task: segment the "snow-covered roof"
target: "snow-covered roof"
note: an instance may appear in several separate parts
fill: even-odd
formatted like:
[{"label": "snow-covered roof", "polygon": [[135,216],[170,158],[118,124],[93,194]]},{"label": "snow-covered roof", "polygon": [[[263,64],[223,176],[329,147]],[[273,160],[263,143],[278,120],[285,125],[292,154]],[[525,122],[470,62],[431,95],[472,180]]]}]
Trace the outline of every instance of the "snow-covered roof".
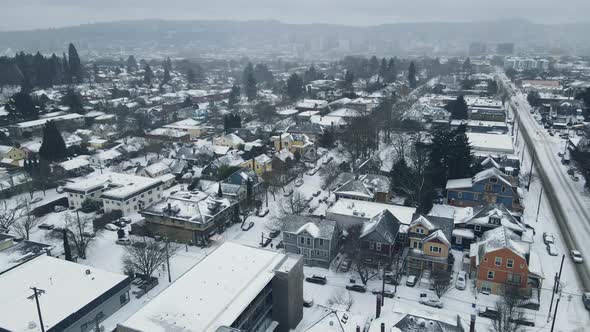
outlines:
[{"label": "snow-covered roof", "polygon": [[[226,198],[215,197],[204,192],[196,191],[191,192],[181,191],[169,197],[167,197],[145,209],[140,213],[166,217],[171,219],[180,220],[196,224],[207,224],[212,218],[232,205],[232,201]],[[218,185],[216,183],[215,188],[215,194],[217,191]]]},{"label": "snow-covered roof", "polygon": [[423,242],[427,242],[435,239],[438,240],[444,244],[445,244],[450,247],[450,243],[446,236],[444,234],[442,230],[437,230],[426,237],[421,241]]},{"label": "snow-covered roof", "polygon": [[393,215],[389,210],[383,210],[380,214],[376,215],[367,222],[363,223],[360,238],[362,238],[374,232],[378,232],[388,243],[393,244],[397,235],[400,226],[400,222]]},{"label": "snow-covered roof", "polygon": [[411,224],[411,227],[416,225],[420,225],[424,227],[429,230],[431,230],[435,229],[435,227],[428,219],[421,215],[419,217],[414,220]]},{"label": "snow-covered roof", "polygon": [[31,287],[36,287],[44,291],[40,298],[45,329],[49,330],[96,299],[115,286],[128,281],[128,276],[110,272],[52,257],[43,255],[0,275],[0,289],[2,289],[2,300],[0,300],[0,328],[12,331],[40,331],[35,301],[28,298],[33,294]]},{"label": "snow-covered roof", "polygon": [[448,180],[446,185],[446,189],[455,189],[468,188],[472,187],[472,179],[470,178],[464,178],[460,179],[452,179]]},{"label": "snow-covered roof", "polygon": [[516,254],[526,259],[526,255],[530,252],[530,245],[522,241],[518,235],[506,227],[499,227],[485,232],[479,242],[471,244],[470,251],[470,256],[475,256],[477,265],[486,254],[500,249],[507,248]]},{"label": "snow-covered roof", "polygon": [[64,170],[69,171],[77,169],[88,166],[90,163],[88,159],[88,156],[79,156],[60,163],[59,164]]},{"label": "snow-covered roof", "polygon": [[284,216],[285,223],[283,229],[284,232],[296,234],[300,234],[301,232],[305,231],[315,238],[331,239],[333,236],[336,229],[336,222],[328,219],[320,219],[316,217],[309,216],[289,215]]},{"label": "snow-covered roof", "polygon": [[332,219],[338,221],[338,215],[348,216],[352,216],[368,220],[379,214],[385,209],[391,212],[401,223],[409,225],[411,223],[413,215],[416,209],[412,207],[374,202],[348,199],[338,199],[327,211],[326,217]]},{"label": "snow-covered roof", "polygon": [[474,152],[490,152],[501,153],[514,154],[514,148],[511,136],[507,134],[499,134],[483,133],[467,132],[466,134],[469,142]]},{"label": "snow-covered roof", "polygon": [[493,167],[482,171],[478,173],[473,177],[473,181],[474,183],[479,182],[483,180],[489,179],[490,177],[494,177],[505,184],[506,186],[511,187],[513,187],[512,186],[511,182],[507,179],[507,175],[498,169],[494,167]]},{"label": "snow-covered roof", "polygon": [[297,234],[301,234],[302,232],[306,232],[312,236],[312,237],[317,238],[320,236],[320,230],[318,226],[311,222],[310,222],[301,226],[295,233]]},{"label": "snow-covered roof", "polygon": [[299,258],[292,257],[278,251],[255,248],[230,242],[225,242],[129,318],[130,319],[119,325],[138,331],[148,332],[191,331],[214,332],[221,326],[231,326],[238,317],[255,298],[265,286],[271,282],[275,275],[275,271],[288,271]]},{"label": "snow-covered roof", "polygon": [[161,162],[157,162],[145,167],[146,172],[151,175],[153,176],[154,175],[164,171],[169,170],[169,167],[163,163]]}]

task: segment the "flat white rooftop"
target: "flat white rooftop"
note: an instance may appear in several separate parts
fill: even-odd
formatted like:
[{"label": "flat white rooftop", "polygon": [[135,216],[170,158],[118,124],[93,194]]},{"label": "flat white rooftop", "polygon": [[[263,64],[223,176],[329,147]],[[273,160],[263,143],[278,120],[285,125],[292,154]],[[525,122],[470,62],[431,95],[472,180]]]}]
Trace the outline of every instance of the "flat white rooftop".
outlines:
[{"label": "flat white rooftop", "polygon": [[286,254],[274,251],[246,246],[230,242],[226,242],[204,259],[121,325],[134,330],[146,332],[187,331],[213,332],[220,326],[230,326],[259,293],[273,278],[276,269],[282,269],[283,262],[288,263],[289,259]]},{"label": "flat white rooftop", "polygon": [[[43,320],[47,330],[77,311],[127,278],[127,276],[98,269],[48,256],[42,255],[1,275],[0,276],[0,287],[1,291],[0,302],[0,328],[12,331],[40,331],[38,316],[34,299],[27,299],[34,293],[29,287],[36,287],[46,291],[39,299],[41,307]],[[34,328],[30,328],[29,322],[36,324]],[[90,270],[90,274],[86,274],[86,270]]]},{"label": "flat white rooftop", "polygon": [[339,199],[333,206],[328,209],[326,218],[338,221],[338,217],[330,217],[329,214],[343,215],[366,218],[368,220],[385,210],[389,210],[402,224],[410,224],[412,220],[412,217],[416,210],[415,208],[398,205],[348,199]]}]

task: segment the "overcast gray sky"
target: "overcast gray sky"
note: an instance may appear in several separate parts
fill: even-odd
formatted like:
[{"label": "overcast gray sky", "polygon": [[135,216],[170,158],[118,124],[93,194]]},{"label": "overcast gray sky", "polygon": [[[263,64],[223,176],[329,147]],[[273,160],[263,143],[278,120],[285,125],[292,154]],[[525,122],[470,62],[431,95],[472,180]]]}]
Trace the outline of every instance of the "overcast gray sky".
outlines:
[{"label": "overcast gray sky", "polygon": [[590,10],[590,0],[395,0],[213,0],[20,0],[0,0],[0,30],[15,30],[69,26],[87,23],[154,18],[183,20],[192,19],[232,19],[239,20],[262,19],[274,19],[290,23],[330,23],[354,25],[372,25],[384,23],[436,21],[471,21],[521,17],[537,22],[559,23],[587,21],[587,14]]}]

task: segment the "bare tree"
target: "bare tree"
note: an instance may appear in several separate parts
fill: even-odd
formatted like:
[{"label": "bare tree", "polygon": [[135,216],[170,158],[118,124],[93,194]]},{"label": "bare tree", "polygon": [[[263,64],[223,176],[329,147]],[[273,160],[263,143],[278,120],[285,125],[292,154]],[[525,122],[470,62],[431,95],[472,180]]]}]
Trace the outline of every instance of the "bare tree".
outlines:
[{"label": "bare tree", "polygon": [[15,233],[29,241],[30,237],[30,232],[34,227],[38,226],[41,220],[37,217],[29,212],[24,216],[20,217],[12,226],[12,228],[15,232]]},{"label": "bare tree", "polygon": [[407,133],[399,131],[394,132],[391,140],[391,144],[393,149],[395,153],[395,161],[403,158],[407,158],[407,150],[412,143],[412,139]]},{"label": "bare tree", "polygon": [[508,284],[504,285],[504,294],[501,299],[496,302],[496,308],[497,314],[496,318],[492,319],[492,327],[494,332],[518,332],[525,331],[525,327],[520,323],[524,318],[524,311],[518,307],[518,302],[520,301],[520,297],[518,294],[518,287]]},{"label": "bare tree", "polygon": [[285,215],[289,214],[296,215],[302,215],[307,205],[302,194],[296,190],[289,196],[281,202],[280,212]]},{"label": "bare tree", "polygon": [[0,232],[3,230],[8,230],[18,219],[24,215],[25,211],[26,202],[22,200],[10,201],[3,200],[0,204]]},{"label": "bare tree", "polygon": [[70,243],[72,243],[78,254],[79,258],[86,259],[86,252],[89,246],[93,243],[96,238],[96,232],[93,232],[93,223],[91,218],[86,216],[74,216],[71,214],[66,214],[64,227]]},{"label": "bare tree", "polygon": [[351,308],[354,303],[354,298],[349,291],[341,290],[329,299],[328,303],[332,306],[337,305],[341,305],[345,307],[347,311]]},{"label": "bare tree", "polygon": [[265,228],[270,231],[282,230],[285,224],[285,215],[281,212],[283,211],[279,211],[277,214],[268,219],[266,223],[265,224]]},{"label": "bare tree", "polygon": [[369,264],[367,258],[369,258],[367,253],[362,250],[360,237],[362,232],[362,225],[353,225],[346,229],[346,236],[343,243],[343,250],[352,260],[353,270],[358,273],[362,283],[366,285],[368,281],[377,276],[379,273],[378,269],[375,269],[373,265]]},{"label": "bare tree", "polygon": [[431,282],[434,287],[434,291],[439,298],[448,290],[451,284],[451,273],[442,269],[433,271],[431,275]]},{"label": "bare tree", "polygon": [[281,173],[277,173],[273,171],[271,172],[264,172],[262,175],[264,190],[271,194],[273,198],[273,201],[276,201],[276,194],[282,191],[283,186],[282,177],[283,176]]},{"label": "bare tree", "polygon": [[140,273],[147,278],[150,278],[158,267],[166,262],[167,258],[173,257],[178,251],[180,247],[178,246],[163,242],[148,241],[144,241],[142,245],[131,245],[125,247],[125,253],[123,257],[123,264],[126,270]]},{"label": "bare tree", "polygon": [[338,176],[341,173],[337,164],[333,161],[332,161],[320,168],[320,175],[322,178],[322,182],[321,187],[325,189],[329,187],[332,183]]}]

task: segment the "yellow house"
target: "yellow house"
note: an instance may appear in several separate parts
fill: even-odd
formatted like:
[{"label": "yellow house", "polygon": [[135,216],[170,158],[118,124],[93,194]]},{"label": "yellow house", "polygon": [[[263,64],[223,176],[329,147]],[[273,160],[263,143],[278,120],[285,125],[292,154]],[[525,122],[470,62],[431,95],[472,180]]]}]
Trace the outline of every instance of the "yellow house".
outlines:
[{"label": "yellow house", "polygon": [[264,154],[261,154],[253,159],[246,161],[240,165],[241,167],[245,167],[255,172],[259,176],[266,172],[272,171],[272,159]]},{"label": "yellow house", "polygon": [[410,225],[408,232],[410,251],[408,256],[409,268],[418,270],[440,268],[446,268],[451,245],[443,229],[448,229],[448,232],[452,232],[453,223],[452,219],[446,220],[446,218],[437,218],[436,225],[434,222],[434,217],[430,217],[418,216]]},{"label": "yellow house", "polygon": [[0,145],[0,160],[5,164],[10,164],[16,166],[22,166],[22,165],[21,161],[27,158],[27,154],[25,150],[17,147],[10,146]]},{"label": "yellow house", "polygon": [[309,139],[307,135],[303,134],[295,134],[285,133],[279,136],[273,136],[272,138],[274,145],[276,151],[280,151],[286,148],[292,153],[298,152],[301,156],[308,156],[312,153],[315,153],[315,146],[313,142]]}]

